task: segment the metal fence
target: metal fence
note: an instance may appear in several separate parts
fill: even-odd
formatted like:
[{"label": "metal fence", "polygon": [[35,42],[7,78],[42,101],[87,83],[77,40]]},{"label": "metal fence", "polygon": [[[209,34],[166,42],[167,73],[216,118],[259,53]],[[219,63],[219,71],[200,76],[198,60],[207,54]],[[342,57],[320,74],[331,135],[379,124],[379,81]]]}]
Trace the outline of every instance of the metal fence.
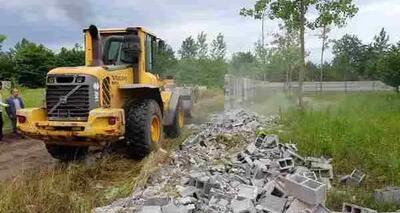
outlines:
[{"label": "metal fence", "polygon": [[[285,82],[271,82],[255,80],[241,77],[237,77],[230,75],[226,75],[224,88],[225,92],[225,108],[228,109],[244,103],[250,103],[257,97],[269,96],[278,93],[291,91],[296,92],[298,89],[298,82],[293,82],[289,84]],[[395,89],[379,81],[348,81],[346,82],[322,82],[322,86],[320,82],[304,82],[303,89],[304,92],[321,92],[321,87],[323,92],[351,92],[384,91],[392,91]]]}]

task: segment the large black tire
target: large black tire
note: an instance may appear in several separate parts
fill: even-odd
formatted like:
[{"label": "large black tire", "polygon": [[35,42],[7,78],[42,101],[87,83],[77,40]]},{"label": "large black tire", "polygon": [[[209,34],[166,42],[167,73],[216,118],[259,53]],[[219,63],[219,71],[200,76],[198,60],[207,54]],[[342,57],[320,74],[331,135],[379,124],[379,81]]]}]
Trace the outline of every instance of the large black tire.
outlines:
[{"label": "large black tire", "polygon": [[[174,116],[174,120],[172,124],[173,125],[167,126],[165,128],[165,133],[167,137],[172,138],[176,138],[180,136],[181,135],[184,124],[184,121],[185,114],[181,100],[179,100],[178,103],[177,109]],[[180,116],[184,116],[180,118],[183,119],[180,123],[179,118]]]},{"label": "large black tire", "polygon": [[48,152],[52,157],[62,161],[68,161],[81,160],[85,158],[88,152],[89,148],[87,147],[64,146],[61,145],[46,144],[46,148]]},{"label": "large black tire", "polygon": [[[162,116],[160,108],[158,104],[155,100],[150,100],[148,99],[131,105],[127,111],[126,118],[126,128],[125,141],[127,146],[127,150],[126,154],[131,158],[136,159],[141,159],[148,155],[152,150],[157,148],[162,139],[163,126],[162,123]],[[151,127],[152,121],[156,115],[160,122],[159,129],[160,127],[160,138],[156,141],[152,141],[151,131]]]}]

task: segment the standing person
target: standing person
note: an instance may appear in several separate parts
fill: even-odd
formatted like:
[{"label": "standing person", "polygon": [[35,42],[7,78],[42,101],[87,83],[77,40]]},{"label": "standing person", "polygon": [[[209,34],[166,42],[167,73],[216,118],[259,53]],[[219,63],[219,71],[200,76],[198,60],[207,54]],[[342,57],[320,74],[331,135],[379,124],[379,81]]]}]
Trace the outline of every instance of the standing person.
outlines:
[{"label": "standing person", "polygon": [[16,113],[19,109],[23,109],[24,108],[24,104],[22,100],[19,96],[19,92],[18,89],[14,88],[11,91],[11,95],[7,100],[7,105],[8,103],[9,107],[5,109],[7,109],[7,113],[11,121],[13,132],[16,135],[18,135],[17,130],[16,123],[17,125],[17,117]]},{"label": "standing person", "polygon": [[0,142],[2,141],[3,135],[3,124],[2,111],[2,107],[8,107],[8,104],[3,103],[2,100],[2,96],[1,92],[2,88],[2,83],[0,80]]}]

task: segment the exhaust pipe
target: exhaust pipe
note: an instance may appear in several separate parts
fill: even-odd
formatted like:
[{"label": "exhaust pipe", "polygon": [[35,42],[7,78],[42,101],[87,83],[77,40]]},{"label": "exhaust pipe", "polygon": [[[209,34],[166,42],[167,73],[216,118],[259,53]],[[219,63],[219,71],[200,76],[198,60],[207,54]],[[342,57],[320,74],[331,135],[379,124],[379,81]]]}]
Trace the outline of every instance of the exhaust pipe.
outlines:
[{"label": "exhaust pipe", "polygon": [[101,66],[105,64],[103,64],[102,55],[102,46],[98,29],[95,25],[90,25],[89,29],[89,33],[91,37],[92,41],[92,51],[93,59],[92,66]]}]

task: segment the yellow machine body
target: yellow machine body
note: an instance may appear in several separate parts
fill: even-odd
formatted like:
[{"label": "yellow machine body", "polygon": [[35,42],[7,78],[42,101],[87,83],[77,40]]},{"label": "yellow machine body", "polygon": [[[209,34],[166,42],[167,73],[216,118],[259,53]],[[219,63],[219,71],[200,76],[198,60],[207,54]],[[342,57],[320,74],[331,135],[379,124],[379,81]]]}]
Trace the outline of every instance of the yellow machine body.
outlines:
[{"label": "yellow machine body", "polygon": [[[100,36],[104,37],[116,35],[125,35],[133,32],[140,40],[140,49],[137,66],[119,65],[106,65],[94,66],[95,55],[93,49],[95,45],[93,37],[88,30],[84,30],[85,50],[85,66],[75,67],[62,67],[51,70],[48,74],[47,80],[53,76],[84,76],[88,79],[93,79],[93,85],[89,85],[89,88],[94,87],[96,89],[91,97],[95,96],[97,106],[88,112],[88,116],[83,119],[68,120],[69,118],[64,119],[52,120],[49,115],[50,110],[47,106],[19,110],[17,115],[24,118],[22,123],[20,118],[17,125],[19,131],[23,134],[38,139],[42,140],[47,144],[57,144],[69,146],[103,146],[108,143],[117,141],[124,138],[125,130],[125,112],[124,108],[126,104],[133,100],[153,99],[158,103],[163,114],[163,125],[171,124],[179,96],[172,91],[164,89],[164,82],[160,80],[158,75],[154,74],[148,69],[149,65],[149,57],[154,57],[149,54],[149,50],[154,52],[157,39],[154,35],[146,31],[140,27],[133,28],[119,29],[109,29],[99,30]],[[49,93],[46,101],[49,101]]]}]

